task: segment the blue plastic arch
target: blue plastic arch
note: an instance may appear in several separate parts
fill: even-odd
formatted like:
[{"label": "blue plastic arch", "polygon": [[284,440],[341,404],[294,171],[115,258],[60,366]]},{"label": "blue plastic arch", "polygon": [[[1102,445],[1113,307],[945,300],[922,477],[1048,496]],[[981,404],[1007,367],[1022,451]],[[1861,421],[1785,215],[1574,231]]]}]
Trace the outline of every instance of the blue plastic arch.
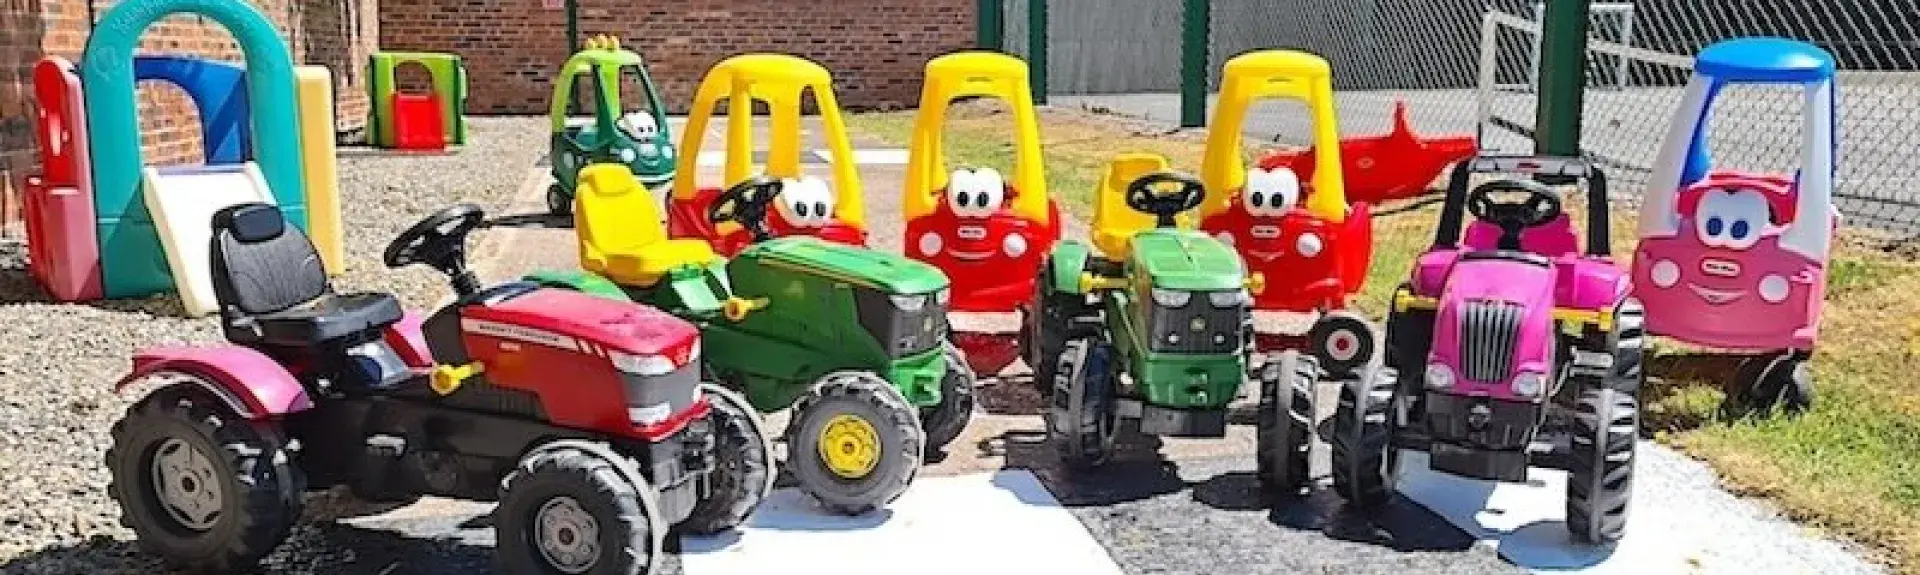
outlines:
[{"label": "blue plastic arch", "polygon": [[[1837,66],[1833,56],[1825,50],[1807,42],[1777,37],[1749,37],[1722,41],[1708,46],[1696,55],[1694,68],[1697,75],[1708,83],[1705,104],[1697,111],[1699,117],[1683,163],[1680,185],[1684,187],[1704,178],[1712,164],[1706,141],[1713,103],[1724,87],[1731,84],[1789,84],[1808,85],[1834,81]],[[1829,91],[1827,106],[1836,106],[1836,91]],[[1838,114],[1833,114],[1834,125],[1829,128],[1837,130]]]},{"label": "blue plastic arch", "polygon": [[106,297],[135,297],[174,289],[162,246],[140,192],[143,159],[134,89],[133,52],[140,36],[153,22],[172,14],[191,13],[210,18],[225,27],[236,39],[244,55],[256,160],[270,190],[289,221],[304,229],[307,224],[293,63],[288,47],[270,21],[255,8],[240,0],[128,0],[118,3],[99,20],[84,52],[81,68],[92,156],[97,228],[101,244],[103,286]]},{"label": "blue plastic arch", "polygon": [[136,56],[134,60],[135,81],[159,80],[178,86],[188,95],[195,105],[200,121],[205,163],[213,165],[242,163],[249,158],[251,149],[250,112],[245,90],[245,69],[232,63],[182,56]]}]

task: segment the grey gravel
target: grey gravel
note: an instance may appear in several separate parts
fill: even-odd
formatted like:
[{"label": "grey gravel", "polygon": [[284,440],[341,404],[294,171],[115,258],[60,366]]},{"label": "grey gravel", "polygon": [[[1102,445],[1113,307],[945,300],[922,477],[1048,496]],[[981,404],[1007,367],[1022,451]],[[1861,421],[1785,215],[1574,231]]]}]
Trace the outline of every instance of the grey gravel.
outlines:
[{"label": "grey gravel", "polygon": [[[150,559],[132,551],[131,532],[118,524],[118,508],[105,492],[108,478],[103,462],[111,425],[134,399],[114,395],[110,385],[128,369],[131,353],[143,346],[220,341],[215,319],[183,319],[177,299],[170,296],[79,305],[51,304],[27,276],[22,239],[0,240],[0,465],[0,573],[88,573],[155,572]],[[443,276],[422,267],[393,271],[379,264],[382,250],[393,236],[422,217],[455,202],[473,202],[494,213],[507,205],[546,148],[547,130],[544,118],[474,118],[468,123],[471,144],[453,154],[396,156],[344,149],[339,164],[350,269],[334,283],[340,291],[371,290],[395,292],[410,309],[426,308],[450,294]],[[329,562],[295,549],[270,571],[302,571]],[[293,548],[324,530],[341,530],[337,526],[308,527],[296,535]],[[329,536],[328,553],[353,553]]]}]

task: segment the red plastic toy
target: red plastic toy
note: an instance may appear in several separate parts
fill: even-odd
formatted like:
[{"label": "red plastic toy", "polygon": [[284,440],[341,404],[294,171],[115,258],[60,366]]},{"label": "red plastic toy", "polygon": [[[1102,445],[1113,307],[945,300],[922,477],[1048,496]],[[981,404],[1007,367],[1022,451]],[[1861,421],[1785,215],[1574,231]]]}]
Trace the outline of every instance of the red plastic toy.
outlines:
[{"label": "red plastic toy", "polygon": [[101,298],[103,289],[100,252],[97,239],[86,123],[79,76],[72,62],[56,56],[43,59],[33,68],[35,95],[40,103],[36,126],[43,173],[25,178],[24,211],[31,276],[57,301],[83,301]]},{"label": "red plastic toy", "polygon": [[[1417,197],[1427,193],[1429,186],[1447,167],[1472,156],[1477,148],[1477,140],[1474,136],[1419,137],[1412,130],[1405,101],[1396,101],[1393,116],[1393,130],[1387,134],[1340,140],[1340,151],[1348,201],[1377,204],[1385,201]],[[1255,165],[1265,170],[1284,166],[1299,174],[1314,174],[1315,154],[1312,148],[1301,150],[1274,151],[1259,159]]]},{"label": "red plastic toy", "polygon": [[438,93],[413,94],[395,93],[392,97],[395,145],[397,149],[421,151],[440,151],[446,149],[447,141],[441,102]]}]

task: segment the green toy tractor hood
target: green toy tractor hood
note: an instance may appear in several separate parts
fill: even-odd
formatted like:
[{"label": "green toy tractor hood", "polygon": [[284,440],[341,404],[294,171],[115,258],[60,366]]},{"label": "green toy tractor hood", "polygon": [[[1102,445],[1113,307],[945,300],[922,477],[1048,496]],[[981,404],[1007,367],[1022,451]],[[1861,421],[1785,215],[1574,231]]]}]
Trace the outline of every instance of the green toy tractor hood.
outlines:
[{"label": "green toy tractor hood", "polygon": [[1236,252],[1216,239],[1198,231],[1177,229],[1154,229],[1140,232],[1131,239],[1134,262],[1137,273],[1145,273],[1151,280],[1154,287],[1186,291],[1220,291],[1241,289],[1245,284],[1246,272],[1241,259]]},{"label": "green toy tractor hood", "polygon": [[742,251],[738,257],[757,259],[765,264],[818,274],[893,294],[914,294],[929,293],[948,287],[949,281],[943,273],[933,266],[898,255],[801,236],[789,236],[755,244]]}]

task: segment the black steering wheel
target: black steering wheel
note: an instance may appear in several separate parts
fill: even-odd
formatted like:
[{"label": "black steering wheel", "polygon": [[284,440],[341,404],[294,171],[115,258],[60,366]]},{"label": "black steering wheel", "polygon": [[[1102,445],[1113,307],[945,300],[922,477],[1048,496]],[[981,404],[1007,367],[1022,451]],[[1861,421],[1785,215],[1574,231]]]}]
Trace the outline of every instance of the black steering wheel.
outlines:
[{"label": "black steering wheel", "polygon": [[[1202,201],[1206,192],[1204,183],[1195,177],[1175,172],[1154,172],[1141,177],[1129,183],[1126,191],[1125,202],[1131,209],[1156,216],[1156,226],[1163,228],[1176,227],[1176,215],[1197,207]],[[1168,191],[1163,188],[1167,184],[1178,184],[1177,190]]]},{"label": "black steering wheel", "polygon": [[769,209],[784,188],[784,184],[778,179],[763,175],[757,175],[723,190],[708,208],[708,220],[713,223],[735,222],[743,226],[751,235],[754,242],[761,242],[773,238],[773,233],[765,226]]},{"label": "black steering wheel", "polygon": [[1478,185],[1466,197],[1467,209],[1475,218],[1498,226],[1502,231],[1499,248],[1505,250],[1521,250],[1521,236],[1524,230],[1546,224],[1562,216],[1562,199],[1544,184],[1532,180],[1502,179]]},{"label": "black steering wheel", "polygon": [[474,204],[459,204],[442,210],[425,218],[399,234],[384,251],[384,263],[391,268],[399,268],[417,264],[425,264],[451,276],[456,291],[463,295],[477,290],[477,281],[466,269],[466,237],[484,222],[484,211]]}]

